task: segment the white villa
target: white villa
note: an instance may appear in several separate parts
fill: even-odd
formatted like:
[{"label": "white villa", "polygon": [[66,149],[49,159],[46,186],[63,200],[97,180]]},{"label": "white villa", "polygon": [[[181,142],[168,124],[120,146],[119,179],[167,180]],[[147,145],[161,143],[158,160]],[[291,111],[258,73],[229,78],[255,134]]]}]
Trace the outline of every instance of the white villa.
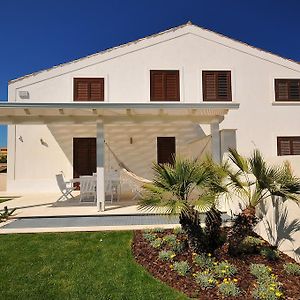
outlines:
[{"label": "white villa", "polygon": [[52,192],[58,190],[56,175],[62,173],[67,180],[81,176],[97,173],[97,202],[99,208],[104,209],[106,183],[112,170],[118,172],[119,168],[118,160],[125,164],[134,174],[148,179],[152,178],[152,162],[170,162],[173,154],[198,158],[210,152],[216,162],[224,158],[229,147],[235,147],[243,154],[248,155],[256,148],[260,149],[267,160],[274,162],[291,161],[295,173],[300,176],[300,64],[200,27],[188,23],[181,26],[88,56],[80,59],[9,81],[9,102],[0,104],[0,124],[8,124],[8,160],[7,191],[12,192]]}]

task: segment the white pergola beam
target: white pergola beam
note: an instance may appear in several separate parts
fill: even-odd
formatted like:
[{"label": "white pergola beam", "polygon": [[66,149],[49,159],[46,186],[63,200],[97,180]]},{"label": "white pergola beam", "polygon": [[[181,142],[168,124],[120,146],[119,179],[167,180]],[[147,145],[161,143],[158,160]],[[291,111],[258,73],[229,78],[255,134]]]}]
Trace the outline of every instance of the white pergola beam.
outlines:
[{"label": "white pergola beam", "polygon": [[[55,116],[39,116],[29,115],[27,116],[0,116],[0,124],[24,124],[28,125],[41,124],[84,124],[95,124],[100,117],[96,115],[86,116],[67,115]],[[135,115],[129,116],[102,116],[103,120],[108,124],[121,123],[133,123],[156,122],[192,122],[196,123],[209,124],[213,122],[216,118],[216,116],[204,116],[182,115]]]}]

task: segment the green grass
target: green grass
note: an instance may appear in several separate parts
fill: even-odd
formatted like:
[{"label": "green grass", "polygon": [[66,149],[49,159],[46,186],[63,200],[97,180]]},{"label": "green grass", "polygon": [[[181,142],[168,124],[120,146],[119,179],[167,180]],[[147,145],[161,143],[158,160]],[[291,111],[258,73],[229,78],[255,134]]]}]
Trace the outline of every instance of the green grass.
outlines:
[{"label": "green grass", "polygon": [[5,201],[13,200],[10,198],[6,198],[0,197],[0,203],[7,202]]},{"label": "green grass", "polygon": [[101,299],[105,300],[116,299],[132,300],[139,299],[187,299],[186,297],[155,279],[134,261],[131,251],[132,232],[98,232],[94,233],[71,233],[0,235],[0,299],[44,299]]}]

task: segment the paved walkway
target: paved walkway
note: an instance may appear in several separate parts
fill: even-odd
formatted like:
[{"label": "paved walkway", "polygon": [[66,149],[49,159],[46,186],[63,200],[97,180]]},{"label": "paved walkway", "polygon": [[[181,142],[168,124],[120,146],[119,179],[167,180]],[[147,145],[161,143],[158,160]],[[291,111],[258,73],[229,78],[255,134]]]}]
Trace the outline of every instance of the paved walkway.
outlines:
[{"label": "paved walkway", "polygon": [[37,218],[21,218],[14,221],[8,224],[3,227],[5,229],[34,228],[42,228],[65,227],[78,227],[101,226],[116,226],[139,225],[153,225],[174,224],[178,224],[178,217],[172,216],[172,217],[161,215],[126,215],[118,216],[93,216],[71,217],[59,217],[43,218],[45,217]]}]

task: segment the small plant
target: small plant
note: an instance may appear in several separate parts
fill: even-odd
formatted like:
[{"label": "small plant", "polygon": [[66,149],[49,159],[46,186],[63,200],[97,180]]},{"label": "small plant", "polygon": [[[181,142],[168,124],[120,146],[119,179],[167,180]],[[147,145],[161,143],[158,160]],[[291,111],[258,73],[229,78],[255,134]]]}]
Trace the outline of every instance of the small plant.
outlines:
[{"label": "small plant", "polygon": [[9,211],[8,207],[6,206],[5,205],[4,210],[1,214],[0,212],[0,222],[4,222],[5,221],[14,213],[16,209],[15,208]]},{"label": "small plant", "polygon": [[145,239],[150,242],[154,241],[156,238],[157,237],[156,234],[147,232],[144,232],[143,235],[144,239]]},{"label": "small plant", "polygon": [[178,254],[183,252],[183,251],[186,247],[186,245],[187,247],[186,242],[177,241],[171,248],[172,250],[173,251]]},{"label": "small plant", "polygon": [[163,243],[163,240],[160,238],[156,238],[156,239],[150,242],[150,244],[153,248],[157,248],[156,249],[161,247]]},{"label": "small plant", "polygon": [[193,259],[194,263],[202,269],[211,269],[214,265],[214,260],[211,255],[211,254],[206,255],[204,254],[198,254],[194,253],[193,255]]},{"label": "small plant", "polygon": [[268,247],[265,247],[261,249],[260,254],[265,257],[270,261],[274,261],[279,259],[279,252]]},{"label": "small plant", "polygon": [[239,288],[236,283],[236,280],[232,280],[229,278],[225,278],[222,283],[221,282],[218,286],[218,289],[221,294],[226,297],[234,297],[238,296],[241,292]]},{"label": "small plant", "polygon": [[173,233],[176,235],[182,234],[183,232],[182,228],[180,227],[176,227],[173,229]]},{"label": "small plant", "polygon": [[216,277],[219,278],[223,278],[233,276],[237,271],[236,267],[226,261],[223,261],[215,265],[213,271]]},{"label": "small plant", "polygon": [[162,233],[166,230],[163,228],[154,228],[153,230],[152,228],[152,232],[157,233]]},{"label": "small plant", "polygon": [[300,276],[300,266],[298,264],[292,263],[288,263],[284,265],[284,268],[285,272],[289,274],[289,275],[293,275]]},{"label": "small plant", "polygon": [[259,280],[264,280],[264,279],[269,277],[271,273],[272,269],[263,264],[251,264],[250,267],[250,273],[254,276]]},{"label": "small plant", "polygon": [[176,235],[172,234],[171,235],[167,235],[163,237],[164,242],[168,245],[172,247],[173,246],[177,243],[177,240]]},{"label": "small plant", "polygon": [[173,268],[174,266],[174,269],[180,276],[184,276],[189,272],[190,268],[190,267],[187,261],[178,261],[180,262],[175,262]]},{"label": "small plant", "polygon": [[281,290],[282,284],[276,280],[276,276],[268,276],[265,281],[260,281],[258,284],[257,288],[255,288],[252,294],[255,299],[275,300],[284,298],[284,294]]},{"label": "small plant", "polygon": [[241,252],[250,254],[251,253],[257,253],[259,252],[259,248],[265,243],[261,238],[259,238],[251,236],[247,236],[242,242],[240,246],[239,247]]},{"label": "small plant", "polygon": [[203,271],[205,272],[198,272],[193,275],[194,276],[196,281],[200,286],[203,289],[208,289],[216,287],[217,281],[211,273],[207,271]]},{"label": "small plant", "polygon": [[160,251],[158,255],[160,260],[165,261],[169,261],[173,259],[176,255],[173,251],[167,251],[164,250]]}]

